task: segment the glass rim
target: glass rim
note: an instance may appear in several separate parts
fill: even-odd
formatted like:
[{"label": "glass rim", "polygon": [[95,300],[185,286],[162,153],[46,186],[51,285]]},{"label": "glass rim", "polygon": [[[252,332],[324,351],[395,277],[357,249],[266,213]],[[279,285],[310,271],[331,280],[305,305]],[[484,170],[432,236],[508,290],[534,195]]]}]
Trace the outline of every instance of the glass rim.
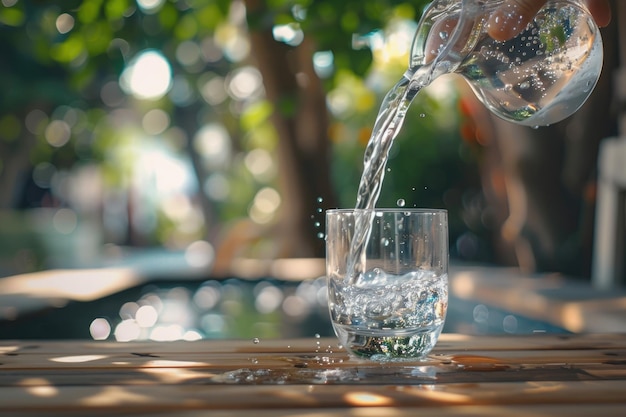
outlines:
[{"label": "glass rim", "polygon": [[378,208],[368,209],[346,208],[338,208],[328,209],[324,212],[327,214],[342,214],[361,213],[374,212],[375,214],[380,213],[399,213],[422,214],[447,214],[448,210],[439,208],[417,208],[413,207],[409,208],[396,207],[394,208]]}]

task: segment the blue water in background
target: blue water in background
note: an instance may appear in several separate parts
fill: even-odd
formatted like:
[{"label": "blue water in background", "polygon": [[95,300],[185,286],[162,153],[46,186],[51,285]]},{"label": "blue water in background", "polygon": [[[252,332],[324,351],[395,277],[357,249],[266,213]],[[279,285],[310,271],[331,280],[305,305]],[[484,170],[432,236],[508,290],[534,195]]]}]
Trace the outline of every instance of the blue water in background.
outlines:
[{"label": "blue water in background", "polygon": [[[321,278],[299,282],[288,282],[271,279],[251,280],[235,279],[196,281],[162,281],[137,287],[92,302],[71,302],[64,307],[47,309],[10,321],[0,321],[0,339],[88,339],[125,340],[174,340],[270,338],[291,338],[334,335],[328,316],[325,279]],[[444,333],[488,334],[569,333],[564,329],[477,302],[450,297]],[[93,330],[96,322],[100,324],[99,331]]]}]

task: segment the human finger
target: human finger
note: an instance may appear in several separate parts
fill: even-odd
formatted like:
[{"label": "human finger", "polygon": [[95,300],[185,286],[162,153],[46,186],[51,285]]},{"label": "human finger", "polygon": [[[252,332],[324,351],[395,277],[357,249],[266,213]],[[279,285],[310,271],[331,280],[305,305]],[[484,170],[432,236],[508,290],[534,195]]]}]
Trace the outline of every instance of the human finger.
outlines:
[{"label": "human finger", "polygon": [[[501,6],[491,14],[488,24],[488,33],[493,39],[504,41],[512,38],[523,30],[541,8],[548,0],[505,0]],[[599,27],[607,26],[611,19],[611,9],[608,0],[586,0],[585,3],[590,12]]]}]

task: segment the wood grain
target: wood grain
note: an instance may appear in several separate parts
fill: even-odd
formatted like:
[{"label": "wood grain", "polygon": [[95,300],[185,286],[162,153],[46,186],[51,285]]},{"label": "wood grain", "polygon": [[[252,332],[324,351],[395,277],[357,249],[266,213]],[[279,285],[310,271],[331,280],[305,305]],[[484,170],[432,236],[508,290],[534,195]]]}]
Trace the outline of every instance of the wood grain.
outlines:
[{"label": "wood grain", "polygon": [[153,343],[149,342],[134,343],[43,341],[0,341],[0,415],[158,415],[164,413],[191,416],[210,410],[212,415],[238,415],[254,409],[258,417],[287,415],[310,416],[356,415],[360,416],[415,415],[417,409],[426,408],[429,415],[441,416],[454,415],[622,415],[626,403],[626,334],[589,335],[469,336],[444,334],[432,354],[424,361],[379,363],[351,358],[337,346],[336,339],[262,340],[258,343],[246,340]]}]

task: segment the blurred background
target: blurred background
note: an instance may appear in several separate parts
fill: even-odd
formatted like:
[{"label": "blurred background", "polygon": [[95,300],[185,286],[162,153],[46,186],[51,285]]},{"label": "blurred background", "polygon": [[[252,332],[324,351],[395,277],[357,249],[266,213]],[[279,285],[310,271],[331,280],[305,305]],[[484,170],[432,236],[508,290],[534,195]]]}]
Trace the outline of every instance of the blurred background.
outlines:
[{"label": "blurred background", "polygon": [[[326,319],[322,264],[313,261],[324,257],[324,211],[329,208],[354,206],[364,151],[382,98],[406,70],[413,33],[426,1],[298,0],[0,0],[0,278],[0,337],[79,337],[166,340],[180,338],[271,336],[328,333],[328,326],[316,324]],[[615,25],[605,29],[605,72],[592,99],[574,118],[545,129],[523,129],[492,119],[456,76],[439,80],[418,95],[391,153],[379,206],[436,207],[449,209],[452,262],[516,267],[528,272],[555,272],[590,280],[598,146],[602,139],[618,133],[611,78],[618,59]],[[482,308],[467,326],[485,326]]]}]

